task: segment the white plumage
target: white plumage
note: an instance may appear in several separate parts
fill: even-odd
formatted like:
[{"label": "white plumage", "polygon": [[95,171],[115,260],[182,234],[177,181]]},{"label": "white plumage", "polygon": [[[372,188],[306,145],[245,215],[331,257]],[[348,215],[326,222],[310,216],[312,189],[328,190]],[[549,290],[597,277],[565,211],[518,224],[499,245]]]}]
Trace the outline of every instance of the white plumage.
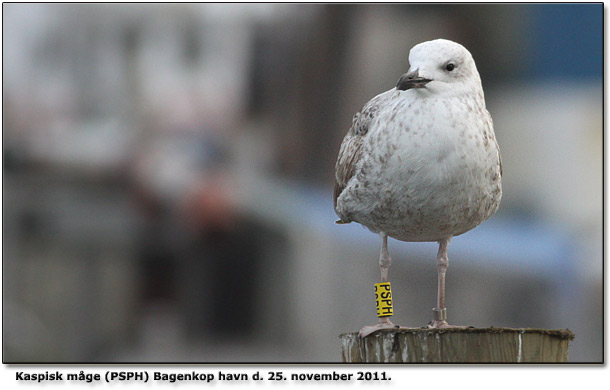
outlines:
[{"label": "white plumage", "polygon": [[[416,45],[409,54],[410,70],[400,78],[397,87],[373,97],[354,117],[352,125],[341,146],[336,167],[335,210],[341,219],[337,223],[357,222],[383,237],[383,245],[380,260],[383,281],[387,281],[387,271],[391,261],[387,251],[387,236],[404,241],[438,241],[440,245],[438,258],[439,270],[439,296],[432,327],[447,327],[444,303],[444,275],[447,265],[446,247],[451,238],[472,229],[495,213],[501,200],[501,164],[499,148],[495,138],[491,116],[486,109],[481,81],[472,56],[463,46],[451,41],[440,39]],[[361,334],[394,325],[383,318],[375,327],[366,327]]]}]

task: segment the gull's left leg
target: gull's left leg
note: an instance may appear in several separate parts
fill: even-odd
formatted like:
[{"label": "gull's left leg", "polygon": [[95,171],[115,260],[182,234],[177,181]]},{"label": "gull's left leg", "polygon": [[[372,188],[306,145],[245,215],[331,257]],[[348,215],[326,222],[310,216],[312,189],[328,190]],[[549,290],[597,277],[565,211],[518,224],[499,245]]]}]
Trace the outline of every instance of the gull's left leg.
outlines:
[{"label": "gull's left leg", "polygon": [[[388,282],[389,269],[391,265],[391,257],[390,257],[387,245],[387,234],[381,233],[382,242],[382,246],[380,254],[379,264],[381,275],[381,282]],[[366,326],[359,331],[360,337],[364,337],[380,329],[392,328],[396,326],[389,320],[389,317],[380,317],[377,324],[372,326]]]},{"label": "gull's left leg", "polygon": [[451,238],[447,238],[439,241],[439,250],[437,256],[438,287],[437,292],[437,304],[433,311],[433,320],[428,324],[428,328],[438,328],[449,327],[449,326],[446,320],[447,316],[445,304],[445,279],[448,266],[448,259],[447,252],[448,244]]},{"label": "gull's left leg", "polygon": [[451,237],[439,241],[439,249],[437,257],[438,281],[438,288],[437,305],[433,310],[433,319],[427,326],[427,328],[472,328],[472,326],[463,326],[449,325],[447,322],[447,314],[445,304],[445,279],[449,261],[448,260],[447,252],[448,244],[451,238]]}]

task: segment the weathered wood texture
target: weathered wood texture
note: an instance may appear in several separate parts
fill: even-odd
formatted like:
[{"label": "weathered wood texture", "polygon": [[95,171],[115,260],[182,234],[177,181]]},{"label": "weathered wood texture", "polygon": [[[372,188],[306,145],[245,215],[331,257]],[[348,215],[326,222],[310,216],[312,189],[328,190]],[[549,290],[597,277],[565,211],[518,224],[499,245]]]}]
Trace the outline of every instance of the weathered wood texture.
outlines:
[{"label": "weathered wood texture", "polygon": [[561,330],[497,328],[439,329],[392,329],[379,331],[362,339],[357,333],[347,333],[340,335],[343,361],[354,363],[469,363],[555,363],[568,362],[568,345],[575,335],[569,330]]}]

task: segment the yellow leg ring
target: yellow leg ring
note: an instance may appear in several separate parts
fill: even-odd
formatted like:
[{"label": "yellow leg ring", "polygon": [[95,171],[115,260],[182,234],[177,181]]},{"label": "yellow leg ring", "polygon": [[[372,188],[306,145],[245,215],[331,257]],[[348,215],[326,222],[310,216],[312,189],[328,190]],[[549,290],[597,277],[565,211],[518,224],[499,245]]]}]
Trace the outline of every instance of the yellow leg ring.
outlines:
[{"label": "yellow leg ring", "polygon": [[393,304],[392,299],[391,286],[389,282],[383,282],[374,284],[377,315],[379,318],[383,317],[388,317],[393,315]]}]

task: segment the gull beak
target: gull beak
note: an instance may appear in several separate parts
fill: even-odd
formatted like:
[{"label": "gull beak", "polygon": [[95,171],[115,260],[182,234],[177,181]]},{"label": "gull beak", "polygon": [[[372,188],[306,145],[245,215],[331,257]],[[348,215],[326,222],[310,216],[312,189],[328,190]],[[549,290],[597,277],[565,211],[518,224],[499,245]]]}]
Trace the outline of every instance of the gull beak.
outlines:
[{"label": "gull beak", "polygon": [[418,70],[415,70],[402,75],[399,79],[395,89],[405,91],[412,88],[424,88],[426,84],[433,80],[424,78],[419,76]]}]

